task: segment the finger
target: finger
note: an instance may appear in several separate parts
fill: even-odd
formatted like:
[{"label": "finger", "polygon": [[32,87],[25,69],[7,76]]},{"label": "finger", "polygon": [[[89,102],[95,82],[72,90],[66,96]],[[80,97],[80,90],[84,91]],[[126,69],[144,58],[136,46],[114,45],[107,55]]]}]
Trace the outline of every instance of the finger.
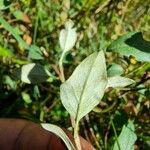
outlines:
[{"label": "finger", "polygon": [[[61,150],[65,150],[66,148],[64,144],[61,139],[52,133],[45,130],[38,124],[29,121],[18,119],[0,119],[0,149],[5,150],[14,150],[12,149],[19,150]],[[90,144],[85,140],[82,138],[80,138],[81,140],[82,149],[85,150],[92,150],[94,149],[91,144]],[[73,137],[70,132],[69,132],[65,130],[65,131],[71,140],[73,141]]]},{"label": "finger", "polygon": [[59,150],[57,149],[64,150],[65,148],[65,147],[61,140],[56,136],[50,132],[48,132],[41,127],[40,125],[29,121],[14,119],[0,119],[0,149],[5,150],[14,150],[12,149],[19,150],[53,150]]}]

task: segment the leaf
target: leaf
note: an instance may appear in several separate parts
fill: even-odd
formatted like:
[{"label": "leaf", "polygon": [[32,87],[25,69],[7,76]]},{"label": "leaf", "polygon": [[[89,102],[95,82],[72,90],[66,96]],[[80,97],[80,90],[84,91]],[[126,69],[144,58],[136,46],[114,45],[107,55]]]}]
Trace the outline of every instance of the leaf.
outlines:
[{"label": "leaf", "polygon": [[25,92],[23,92],[21,93],[23,100],[24,100],[26,104],[28,104],[32,103],[32,101],[29,94]]},{"label": "leaf", "polygon": [[[116,142],[115,142],[113,150],[134,150],[134,144],[137,138],[136,134],[134,132],[135,128],[134,130],[134,125],[132,121],[129,121],[127,125],[124,125],[120,135],[119,134],[118,141],[118,145],[116,140]],[[118,146],[119,143],[120,149]]]},{"label": "leaf", "polygon": [[116,75],[120,75],[124,73],[124,70],[121,65],[119,65],[114,63],[112,64],[108,67],[107,74],[109,77],[115,76]]},{"label": "leaf", "polygon": [[12,62],[20,65],[28,64],[29,62],[29,61],[16,58],[12,58]]},{"label": "leaf", "polygon": [[73,27],[73,23],[70,19],[65,25],[65,29],[62,29],[59,36],[59,41],[61,48],[64,52],[65,53],[71,49],[72,49],[75,44],[77,37],[76,29],[71,27]]},{"label": "leaf", "polygon": [[135,83],[135,81],[131,79],[119,76],[113,76],[115,77],[110,77],[108,78],[108,82],[106,88],[111,87],[115,88],[118,87],[124,87],[129,85]]},{"label": "leaf", "polygon": [[12,51],[10,51],[10,50],[5,48],[1,46],[0,47],[0,57],[12,57],[13,55]]},{"label": "leaf", "polygon": [[61,138],[65,144],[68,149],[69,150],[76,150],[74,146],[66,134],[61,128],[57,126],[52,124],[43,123],[41,124],[44,129],[53,133]]},{"label": "leaf", "polygon": [[42,60],[43,58],[41,50],[39,49],[40,48],[35,45],[31,45],[28,55],[29,58],[37,60]]},{"label": "leaf", "polygon": [[78,66],[77,67],[71,76],[65,83],[61,85],[60,90],[61,101],[66,109],[70,114],[73,117],[78,121],[84,116],[92,110],[100,101],[102,99],[107,82],[107,77],[106,68],[105,57],[103,51],[98,52],[100,53],[95,52],[82,61],[80,65]]},{"label": "leaf", "polygon": [[17,88],[17,84],[16,83],[10,76],[6,75],[5,75],[3,79],[3,83],[5,83],[8,87],[9,85],[10,89],[15,91]]},{"label": "leaf", "polygon": [[117,40],[113,41],[107,49],[107,51],[117,52],[121,54],[122,55],[129,56],[127,57],[132,56],[133,56],[139,61],[150,62],[150,42],[143,39],[142,33],[140,32],[133,32],[129,33],[118,38]]},{"label": "leaf", "polygon": [[33,63],[29,63],[31,64],[24,65],[21,67],[22,68],[16,71],[17,75],[22,81],[26,83],[31,84],[31,83],[36,84],[46,81],[48,78],[47,70],[42,66],[38,64]]},{"label": "leaf", "polygon": [[31,22],[29,18],[26,14],[19,10],[17,10],[13,12],[13,14],[17,20],[20,20],[24,22],[29,23]]}]

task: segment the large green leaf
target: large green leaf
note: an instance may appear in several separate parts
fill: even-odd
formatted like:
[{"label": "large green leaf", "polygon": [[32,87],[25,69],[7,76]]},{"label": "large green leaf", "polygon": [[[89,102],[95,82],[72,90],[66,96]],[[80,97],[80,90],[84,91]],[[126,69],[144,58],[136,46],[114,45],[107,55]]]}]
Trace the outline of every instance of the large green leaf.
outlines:
[{"label": "large green leaf", "polygon": [[117,52],[123,55],[128,56],[133,56],[139,61],[150,62],[150,42],[143,39],[142,33],[140,32],[132,32],[130,33],[129,33],[118,38],[117,40],[113,41],[107,49],[107,51]]},{"label": "large green leaf", "polygon": [[137,138],[136,134],[134,132],[135,128],[134,130],[134,125],[132,121],[129,121],[127,125],[124,125],[122,130],[116,142],[115,142],[113,150],[134,150],[134,144]]},{"label": "large green leaf", "polygon": [[61,100],[64,106],[69,113],[78,121],[84,116],[88,113],[99,103],[103,96],[105,88],[107,84],[107,77],[106,68],[105,57],[103,51],[101,51],[98,53],[96,52],[92,54],[85,59],[81,63],[75,70],[71,76],[65,83],[61,85],[60,92]]}]

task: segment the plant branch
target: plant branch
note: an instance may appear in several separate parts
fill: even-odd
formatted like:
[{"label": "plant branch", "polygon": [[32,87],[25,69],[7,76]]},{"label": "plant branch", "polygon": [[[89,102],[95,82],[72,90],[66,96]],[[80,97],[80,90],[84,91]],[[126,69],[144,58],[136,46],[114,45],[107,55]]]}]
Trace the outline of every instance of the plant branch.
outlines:
[{"label": "plant branch", "polygon": [[[74,121],[76,120],[72,117],[70,117],[72,126],[74,129],[74,137],[75,143],[77,150],[82,150],[81,147],[80,140],[78,132],[79,128],[79,121]],[[65,56],[65,53],[64,50],[59,60],[59,70],[60,74],[59,74],[61,82],[64,83],[65,81],[64,71],[63,64],[63,60]]]}]

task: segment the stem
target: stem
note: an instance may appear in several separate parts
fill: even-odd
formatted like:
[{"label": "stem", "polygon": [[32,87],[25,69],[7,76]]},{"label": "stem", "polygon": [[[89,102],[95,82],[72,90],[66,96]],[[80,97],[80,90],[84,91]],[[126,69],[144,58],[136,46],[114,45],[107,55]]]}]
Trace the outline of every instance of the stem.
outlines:
[{"label": "stem", "polygon": [[110,105],[112,106],[107,107],[107,108],[102,110],[98,107],[96,107],[92,110],[97,113],[102,113],[100,114],[105,113],[106,113],[113,109],[115,106],[117,102],[117,99],[114,100],[116,101],[112,102],[114,103]]},{"label": "stem", "polygon": [[79,127],[79,123],[80,122],[76,121],[74,129],[74,139],[77,150],[82,150],[79,136],[78,131]]},{"label": "stem", "polygon": [[63,59],[65,55],[65,53],[63,52],[60,58],[59,62],[59,66],[60,76],[60,80],[63,82],[61,83],[65,82],[64,70],[63,65]]},{"label": "stem", "polygon": [[110,121],[115,135],[115,137],[118,147],[118,149],[121,150],[120,143],[119,143],[117,134],[113,120],[112,116],[110,119]]},{"label": "stem", "polygon": [[33,44],[36,44],[37,31],[38,27],[39,16],[39,12],[38,15],[37,14],[35,25],[33,37]]},{"label": "stem", "polygon": [[[82,150],[81,146],[80,139],[78,132],[79,128],[79,121],[77,120],[76,122],[74,118],[70,117],[71,119],[72,126],[74,129],[74,139],[77,150]],[[60,78],[60,79],[62,83],[65,82],[64,70],[63,65],[63,60],[65,56],[65,52],[63,51],[61,56],[59,60],[59,68],[60,76],[59,74]]]},{"label": "stem", "polygon": [[144,72],[150,68],[150,63],[144,63],[143,65],[137,68],[131,72],[126,75],[126,77],[127,77],[134,74],[135,73],[138,75],[140,75],[142,71],[142,74]]}]

